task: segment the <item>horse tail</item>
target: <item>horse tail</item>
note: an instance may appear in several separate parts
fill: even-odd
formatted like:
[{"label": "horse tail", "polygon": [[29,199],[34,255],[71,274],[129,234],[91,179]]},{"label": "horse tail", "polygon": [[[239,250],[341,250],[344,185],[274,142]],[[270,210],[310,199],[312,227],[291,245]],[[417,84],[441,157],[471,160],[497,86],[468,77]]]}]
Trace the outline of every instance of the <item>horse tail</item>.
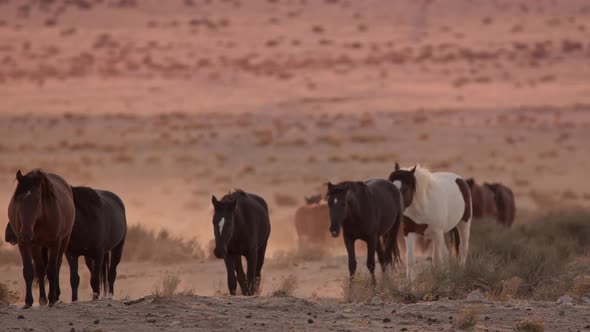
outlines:
[{"label": "horse tail", "polygon": [[457,227],[454,227],[450,232],[450,239],[451,243],[455,250],[455,252],[458,256],[459,251],[460,241],[460,236]]},{"label": "horse tail", "polygon": [[[403,217],[403,211],[400,210],[392,228],[390,236],[390,241],[393,241],[392,250],[393,255],[394,263],[401,263],[401,256],[399,248],[397,239],[400,227],[402,223]],[[402,203],[402,208],[403,206],[403,201]]]},{"label": "horse tail", "polygon": [[106,297],[108,293],[108,271],[110,263],[110,255],[108,251],[104,254],[103,262],[101,267],[100,278],[100,284],[102,284],[98,287],[103,289],[104,295]]},{"label": "horse tail", "polygon": [[[37,272],[37,268],[34,267],[34,274],[33,285],[34,287],[38,287],[41,282],[45,284],[48,279],[47,273],[45,273],[43,280],[41,281]],[[47,267],[49,258],[48,253],[48,249],[44,246],[41,250],[41,256],[43,260],[43,264],[46,268]]]}]

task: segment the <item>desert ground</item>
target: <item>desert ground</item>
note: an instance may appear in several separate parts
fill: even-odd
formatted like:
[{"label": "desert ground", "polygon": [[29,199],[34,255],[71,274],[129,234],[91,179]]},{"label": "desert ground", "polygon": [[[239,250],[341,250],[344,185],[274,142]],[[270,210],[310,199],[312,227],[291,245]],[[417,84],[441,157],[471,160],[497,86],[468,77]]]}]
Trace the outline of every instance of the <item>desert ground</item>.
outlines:
[{"label": "desert ground", "polygon": [[[547,331],[590,330],[587,304],[557,305],[559,295],[541,298],[491,299],[473,304],[458,297],[436,301],[384,299],[383,303],[346,300],[347,260],[339,238],[324,248],[299,248],[293,222],[294,211],[303,204],[303,196],[322,192],[324,182],[388,176],[396,161],[407,167],[418,162],[434,171],[450,171],[482,181],[499,181],[514,189],[518,210],[515,228],[528,226],[537,216],[590,209],[590,187],[584,176],[590,164],[590,45],[587,36],[590,26],[590,5],[585,1],[473,1],[219,0],[120,0],[34,1],[0,0],[0,206],[7,206],[15,187],[15,171],[40,168],[63,175],[71,184],[112,190],[125,200],[128,224],[134,227],[119,270],[114,301],[90,302],[89,273],[81,267],[81,303],[69,304],[68,264],[61,270],[62,302],[58,307],[20,311],[24,289],[19,254],[7,243],[0,244],[0,281],[16,294],[14,307],[0,307],[3,328],[40,331],[85,330],[89,331],[158,330],[283,330],[365,330],[388,327],[396,331],[454,330],[457,316],[476,307],[478,322],[468,328],[484,331],[509,331],[526,319],[542,320]],[[212,223],[211,195],[221,196],[236,187],[261,194],[269,202],[272,228],[260,295],[253,298],[227,297],[224,262],[211,258]],[[154,291],[171,275],[179,278],[178,295],[154,298]],[[287,297],[272,296],[289,275],[298,281]],[[588,267],[587,251],[574,257]],[[359,269],[364,269],[364,254],[359,254]],[[0,214],[2,230],[8,220]],[[147,296],[143,302],[124,304]]]}]

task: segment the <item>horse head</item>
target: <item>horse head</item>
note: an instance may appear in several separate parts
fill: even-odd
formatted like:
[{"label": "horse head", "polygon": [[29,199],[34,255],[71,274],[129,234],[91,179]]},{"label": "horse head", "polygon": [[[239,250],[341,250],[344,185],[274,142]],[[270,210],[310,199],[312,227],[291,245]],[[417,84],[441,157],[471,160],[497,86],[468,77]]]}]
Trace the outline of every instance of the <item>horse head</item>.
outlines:
[{"label": "horse head", "polygon": [[401,169],[398,163],[396,162],[394,170],[389,176],[388,178],[400,191],[402,195],[404,203],[406,208],[412,204],[416,190],[416,179],[415,174],[417,166],[414,166],[411,170]]},{"label": "horse head", "polygon": [[214,209],[213,221],[215,241],[214,255],[218,258],[225,258],[227,251],[227,246],[233,235],[235,225],[234,218],[234,214],[237,202],[236,198],[230,198],[228,194],[219,200],[214,196],[212,196],[212,202]]},{"label": "horse head", "polygon": [[327,196],[330,218],[330,226],[329,230],[333,237],[337,237],[339,236],[343,221],[348,217],[351,212],[357,209],[358,203],[355,193],[357,185],[365,185],[361,182],[347,182],[349,181],[336,184],[328,183],[328,191]]},{"label": "horse head", "polygon": [[24,175],[18,170],[16,174],[17,187],[13,196],[13,200],[16,205],[16,217],[17,221],[15,224],[21,229],[14,229],[14,232],[17,234],[19,241],[27,243],[32,241],[34,237],[34,229],[37,222],[43,215],[43,208],[44,202],[51,198],[53,193],[51,184],[44,173],[39,170],[34,170]]}]

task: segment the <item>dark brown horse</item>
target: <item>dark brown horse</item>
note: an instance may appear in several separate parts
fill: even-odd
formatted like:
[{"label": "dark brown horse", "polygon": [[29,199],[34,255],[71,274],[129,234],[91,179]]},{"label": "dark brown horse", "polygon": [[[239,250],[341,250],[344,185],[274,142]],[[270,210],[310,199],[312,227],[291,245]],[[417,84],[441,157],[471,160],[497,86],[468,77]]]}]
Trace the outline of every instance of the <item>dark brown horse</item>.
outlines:
[{"label": "dark brown horse", "polygon": [[484,185],[490,189],[494,193],[495,197],[496,205],[498,213],[498,221],[505,226],[510,227],[513,223],[515,218],[516,210],[515,200],[514,195],[511,189],[504,185],[500,183],[485,183]]},{"label": "dark brown horse", "polygon": [[487,218],[485,217],[497,218],[498,214],[495,195],[489,186],[485,185],[481,185],[476,182],[473,178],[466,179],[466,181],[470,189],[472,197],[472,210],[474,218]]},{"label": "dark brown horse", "polygon": [[334,237],[338,237],[342,228],[344,242],[348,255],[349,272],[351,277],[355,274],[356,268],[355,241],[360,239],[367,243],[367,258],[366,265],[374,281],[375,253],[377,253],[378,259],[383,271],[395,262],[401,261],[397,241],[397,234],[400,227],[404,211],[403,199],[398,188],[389,181],[380,179],[374,179],[362,182],[347,181],[336,184],[328,183],[328,193],[327,197],[330,213],[330,231]]},{"label": "dark brown horse", "polygon": [[[260,196],[237,189],[235,192],[225,195],[220,201],[212,195],[212,203],[214,207],[213,221],[215,241],[214,256],[224,259],[227,271],[228,288],[231,295],[235,295],[238,281],[243,295],[254,295],[258,290],[261,277],[261,272],[264,261],[267,244],[271,229],[268,206],[264,199]],[[244,274],[241,256],[246,256],[247,266],[247,275]]]},{"label": "dark brown horse", "polygon": [[[29,308],[33,305],[32,285],[35,278],[39,281],[40,294],[45,294],[44,280],[46,275],[49,282],[49,290],[48,299],[40,296],[39,301],[41,305],[47,304],[47,299],[51,307],[59,298],[59,272],[64,252],[67,248],[75,217],[75,209],[71,187],[64,179],[57,175],[51,173],[47,173],[37,169],[23,175],[19,169],[16,175],[18,183],[8,207],[8,215],[10,224],[17,236],[19,249],[23,263],[23,274],[26,286],[25,308]],[[42,248],[47,248],[48,258],[46,263],[43,255]]]}]

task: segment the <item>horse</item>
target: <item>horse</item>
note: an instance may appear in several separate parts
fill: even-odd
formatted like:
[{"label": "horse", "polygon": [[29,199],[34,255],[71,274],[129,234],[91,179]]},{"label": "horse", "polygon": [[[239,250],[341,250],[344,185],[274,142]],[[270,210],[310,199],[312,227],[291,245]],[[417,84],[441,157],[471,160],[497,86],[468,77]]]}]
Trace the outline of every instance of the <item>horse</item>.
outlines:
[{"label": "horse", "polygon": [[[261,271],[263,266],[267,244],[271,229],[268,206],[263,197],[237,189],[218,200],[213,194],[212,203],[214,208],[213,223],[215,242],[214,255],[220,259],[224,259],[227,271],[228,288],[231,295],[236,295],[236,277],[243,295],[249,296],[257,293],[261,278]],[[246,256],[247,266],[247,274],[245,277],[242,262],[242,256]]]},{"label": "horse", "polygon": [[[23,272],[26,288],[25,304],[23,308],[27,309],[31,307],[33,303],[32,287],[34,279],[38,280],[40,292],[39,304],[53,306],[59,299],[59,272],[61,265],[64,251],[66,250],[75,220],[75,207],[71,187],[63,178],[55,174],[45,172],[39,169],[35,169],[24,175],[19,170],[16,174],[17,186],[8,207],[8,216],[10,225],[17,235],[17,242],[23,264]],[[48,300],[45,296],[45,278],[46,274],[49,281],[49,289]],[[47,262],[43,256],[42,248],[47,248]]]},{"label": "horse", "polygon": [[432,173],[425,168],[417,165],[412,168],[401,169],[397,162],[395,168],[388,178],[401,192],[405,203],[405,209],[403,221],[404,225],[404,236],[406,244],[406,274],[409,281],[413,280],[413,267],[415,263],[414,255],[416,235],[420,234],[433,241],[433,266],[440,266],[448,257],[445,241],[445,233],[450,232],[452,242],[458,254],[460,264],[464,265],[466,261],[468,248],[472,213],[472,202],[469,188],[465,180],[456,174],[448,172],[438,172]]},{"label": "horse", "polygon": [[[125,212],[125,207],[121,199],[112,192],[84,187],[72,187],[73,197],[76,210],[75,220],[68,246],[65,253],[70,269],[70,283],[72,291],[72,302],[78,301],[78,289],[80,279],[78,273],[78,256],[84,256],[86,264],[91,274],[90,284],[93,291],[93,300],[97,299],[102,285],[105,297],[112,297],[114,293],[114,284],[117,273],[117,267],[121,259],[127,231]],[[16,245],[17,237],[9,223],[5,232],[5,241]],[[47,255],[47,250],[43,247],[43,256]]]},{"label": "horse", "polygon": [[498,216],[498,212],[496,204],[496,199],[494,191],[490,187],[484,183],[484,185],[479,185],[472,177],[466,180],[470,190],[472,197],[472,208],[473,218],[481,218],[490,217],[496,219]]},{"label": "horse", "polygon": [[308,246],[310,244],[321,246],[325,246],[333,242],[329,230],[330,221],[328,204],[324,201],[319,201],[315,199],[309,200],[315,202],[300,207],[295,211],[294,223],[298,238],[298,242],[300,247]]},{"label": "horse", "polygon": [[510,227],[513,223],[515,218],[516,210],[514,195],[510,188],[500,183],[485,183],[484,186],[488,188],[495,194],[495,198],[498,215],[498,219],[500,223],[508,227]]},{"label": "horse", "polygon": [[328,183],[328,192],[327,196],[330,218],[330,231],[333,237],[338,237],[342,228],[343,239],[348,255],[348,266],[351,280],[356,271],[355,240],[364,240],[367,245],[367,256],[366,265],[372,277],[374,284],[375,256],[375,251],[383,272],[394,263],[400,261],[399,249],[397,245],[397,235],[403,215],[403,201],[399,189],[385,179],[372,179],[367,181],[347,181],[336,184]]}]

